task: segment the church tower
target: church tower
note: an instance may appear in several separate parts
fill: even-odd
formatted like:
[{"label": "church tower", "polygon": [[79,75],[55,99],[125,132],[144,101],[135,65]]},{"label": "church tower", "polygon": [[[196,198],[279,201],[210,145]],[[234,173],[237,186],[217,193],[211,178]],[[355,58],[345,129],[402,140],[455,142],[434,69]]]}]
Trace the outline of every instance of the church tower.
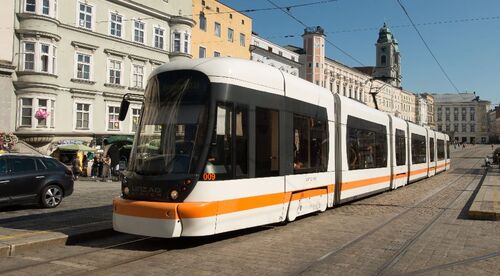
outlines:
[{"label": "church tower", "polygon": [[324,87],[325,83],[323,71],[323,67],[325,62],[325,37],[324,30],[319,26],[314,27],[309,27],[304,30],[303,39],[305,56],[305,60],[301,60],[302,66],[301,78],[303,78],[317,85]]},{"label": "church tower", "polygon": [[385,22],[383,26],[379,31],[379,35],[376,45],[376,66],[373,73],[373,77],[374,77],[390,84],[396,87],[401,87],[401,65],[400,67],[401,58],[397,41],[394,37],[391,31]]}]

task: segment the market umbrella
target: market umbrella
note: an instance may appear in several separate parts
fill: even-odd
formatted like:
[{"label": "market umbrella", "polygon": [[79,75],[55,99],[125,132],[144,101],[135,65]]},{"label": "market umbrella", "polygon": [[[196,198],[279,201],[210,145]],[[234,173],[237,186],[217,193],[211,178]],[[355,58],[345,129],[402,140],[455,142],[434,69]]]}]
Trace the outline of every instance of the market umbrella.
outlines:
[{"label": "market umbrella", "polygon": [[59,150],[64,151],[82,151],[91,152],[95,152],[95,149],[94,149],[82,144],[65,144],[67,145],[62,145],[58,147]]}]

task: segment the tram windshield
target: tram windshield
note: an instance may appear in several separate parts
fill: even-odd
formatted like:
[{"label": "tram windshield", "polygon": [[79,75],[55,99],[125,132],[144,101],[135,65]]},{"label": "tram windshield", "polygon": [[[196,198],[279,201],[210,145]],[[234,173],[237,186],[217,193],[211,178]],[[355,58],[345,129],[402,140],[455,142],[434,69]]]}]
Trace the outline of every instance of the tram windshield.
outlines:
[{"label": "tram windshield", "polygon": [[207,77],[199,72],[191,71],[173,71],[159,74],[149,80],[145,93],[145,98],[140,126],[136,136],[135,143],[131,155],[130,170],[142,175],[187,174],[194,174],[200,159],[200,154],[206,135],[208,115],[209,82]]}]

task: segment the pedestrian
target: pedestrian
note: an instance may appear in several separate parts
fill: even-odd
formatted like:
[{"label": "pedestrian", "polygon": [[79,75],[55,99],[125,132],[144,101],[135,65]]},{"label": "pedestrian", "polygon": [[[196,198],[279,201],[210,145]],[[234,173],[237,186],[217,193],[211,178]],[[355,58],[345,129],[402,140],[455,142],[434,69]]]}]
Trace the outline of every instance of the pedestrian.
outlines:
[{"label": "pedestrian", "polygon": [[99,155],[97,159],[97,177],[100,178],[102,177],[103,173],[103,158]]},{"label": "pedestrian", "polygon": [[107,181],[111,175],[111,159],[108,154],[103,160],[103,168],[102,181]]},{"label": "pedestrian", "polygon": [[88,170],[88,160],[86,155],[83,155],[82,164],[82,176],[87,177],[88,177],[87,168]]},{"label": "pedestrian", "polygon": [[77,180],[81,172],[80,160],[78,158],[76,154],[71,161],[72,169],[74,180]]},{"label": "pedestrian", "polygon": [[97,169],[98,164],[98,160],[97,156],[94,156],[91,168],[91,178],[94,179],[95,179],[98,173],[98,167]]}]

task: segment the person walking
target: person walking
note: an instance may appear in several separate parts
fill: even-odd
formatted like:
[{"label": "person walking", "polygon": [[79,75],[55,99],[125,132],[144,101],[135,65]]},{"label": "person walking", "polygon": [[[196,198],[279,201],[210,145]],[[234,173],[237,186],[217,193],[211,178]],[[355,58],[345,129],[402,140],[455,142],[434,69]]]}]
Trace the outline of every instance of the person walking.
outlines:
[{"label": "person walking", "polygon": [[111,176],[111,159],[109,156],[105,156],[103,160],[103,170],[102,181],[108,181],[110,176]]},{"label": "person walking", "polygon": [[81,172],[80,160],[78,158],[76,154],[71,161],[72,169],[74,180],[77,180]]},{"label": "person walking", "polygon": [[87,174],[88,166],[88,160],[86,155],[84,153],[82,161],[82,176],[87,177],[88,177],[88,172]]}]

